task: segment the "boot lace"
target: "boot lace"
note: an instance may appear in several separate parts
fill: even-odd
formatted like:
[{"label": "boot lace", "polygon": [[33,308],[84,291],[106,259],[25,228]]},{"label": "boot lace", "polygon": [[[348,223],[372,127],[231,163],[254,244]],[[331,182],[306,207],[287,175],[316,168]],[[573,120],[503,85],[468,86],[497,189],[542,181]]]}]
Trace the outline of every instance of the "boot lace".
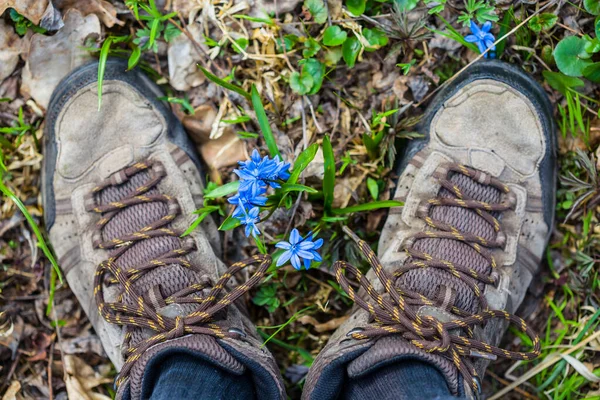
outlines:
[{"label": "boot lace", "polygon": [[[539,337],[522,319],[503,310],[491,310],[477,282],[493,285],[498,283],[497,263],[489,249],[503,247],[507,237],[501,231],[499,220],[490,213],[506,211],[513,208],[516,202],[507,185],[495,178],[462,165],[450,164],[446,170],[462,174],[484,184],[493,186],[505,194],[505,200],[496,204],[488,203],[467,198],[458,187],[446,178],[441,178],[441,185],[453,193],[454,197],[446,198],[437,197],[428,201],[427,205],[419,210],[419,216],[436,231],[425,231],[418,233],[408,240],[405,249],[410,258],[390,276],[367,243],[359,238],[347,226],[343,229],[355,242],[372,267],[383,288],[383,294],[379,293],[359,269],[344,261],[337,261],[333,267],[336,279],[342,288],[357,305],[369,313],[373,322],[364,329],[352,331],[347,335],[359,340],[398,334],[421,350],[443,356],[451,360],[467,382],[471,382],[474,392],[478,393],[480,389],[478,376],[470,357],[494,359],[501,357],[514,360],[531,360],[539,356],[541,347]],[[455,306],[449,308],[457,318],[448,322],[441,322],[432,316],[417,314],[418,309],[422,306],[441,307],[441,300],[434,301],[419,293],[396,285],[397,279],[408,271],[421,268],[435,268],[447,271],[467,284],[479,301],[479,313],[472,314]],[[459,265],[413,248],[414,241],[420,238],[444,238],[459,241],[467,244],[489,261],[492,270],[491,274],[483,274],[465,265]],[[483,326],[493,319],[502,319],[517,327],[531,339],[533,349],[528,352],[516,352],[497,347],[475,339],[473,329],[475,325]],[[429,218],[429,207],[441,205],[469,208],[490,223],[496,233],[496,240],[488,240],[461,230],[447,223]],[[357,283],[366,293],[366,300],[358,296],[354,287]],[[345,275],[350,274],[356,282],[351,282]]]},{"label": "boot lace", "polygon": [[[141,162],[122,170],[103,181],[86,197],[86,210],[102,215],[95,226],[93,244],[95,248],[112,251],[111,256],[97,266],[94,282],[94,294],[99,313],[108,323],[147,329],[157,333],[133,345],[130,344],[130,333],[125,336],[125,362],[115,383],[119,387],[128,377],[132,367],[145,351],[156,344],[191,334],[209,335],[218,338],[241,338],[244,334],[228,327],[226,321],[217,321],[223,315],[222,311],[261,281],[271,263],[271,256],[260,255],[232,264],[213,286],[207,281],[196,282],[164,299],[166,305],[177,304],[198,304],[194,311],[184,316],[170,317],[160,314],[134,287],[134,283],[149,272],[157,268],[176,264],[186,268],[193,268],[185,256],[196,249],[193,239],[180,240],[181,246],[135,267],[123,269],[116,264],[117,259],[138,242],[160,236],[180,237],[182,233],[167,226],[180,214],[180,208],[175,198],[164,194],[144,194],[159,183],[166,173],[161,163],[153,160]],[[168,214],[136,231],[107,241],[102,240],[102,228],[119,212],[127,207],[150,202],[164,202],[168,207]],[[136,188],[133,194],[121,200],[101,205],[95,205],[94,196],[107,187],[124,183],[134,175],[145,170],[151,173],[148,181]],[[252,264],[258,264],[258,268],[246,282],[228,291],[225,286],[233,276]],[[105,285],[116,284],[122,288],[115,302],[106,302],[104,295]],[[129,301],[123,301],[126,295]]]}]

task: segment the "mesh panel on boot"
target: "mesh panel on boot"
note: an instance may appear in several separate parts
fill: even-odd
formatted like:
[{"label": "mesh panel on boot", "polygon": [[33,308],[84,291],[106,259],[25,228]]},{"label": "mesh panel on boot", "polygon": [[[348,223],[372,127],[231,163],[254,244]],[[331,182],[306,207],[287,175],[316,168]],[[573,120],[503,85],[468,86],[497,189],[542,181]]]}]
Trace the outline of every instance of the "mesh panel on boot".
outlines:
[{"label": "mesh panel on boot", "polygon": [[[477,311],[478,304],[474,293],[463,280],[455,277],[449,272],[433,268],[412,270],[402,275],[397,279],[397,285],[422,294],[431,299],[435,298],[442,284],[456,291],[455,305],[468,312],[473,313]],[[415,249],[431,254],[435,258],[451,261],[453,263],[470,267],[483,274],[489,274],[491,266],[480,254],[467,244],[455,240],[439,238],[425,238],[416,240],[414,244]],[[473,210],[460,207],[448,206],[432,206],[429,213],[430,217],[457,227],[461,231],[471,233],[482,237],[488,240],[494,240],[496,235],[492,226]],[[449,181],[458,186],[466,198],[492,203],[500,202],[501,193],[494,187],[481,184],[462,174],[451,174]],[[443,187],[439,193],[439,197],[447,198],[455,195]],[[411,261],[410,257],[407,262]],[[479,284],[482,289],[483,285]]]}]

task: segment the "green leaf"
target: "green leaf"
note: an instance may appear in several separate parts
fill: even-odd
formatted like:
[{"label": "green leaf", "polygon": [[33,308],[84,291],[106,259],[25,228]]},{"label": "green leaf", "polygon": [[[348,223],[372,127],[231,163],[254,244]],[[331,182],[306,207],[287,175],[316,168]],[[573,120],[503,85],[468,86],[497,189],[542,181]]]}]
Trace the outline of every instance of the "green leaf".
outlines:
[{"label": "green leaf", "polygon": [[156,38],[158,34],[161,23],[160,24],[160,19],[153,19],[150,25],[151,28],[148,42],[148,46],[152,46],[156,40]]},{"label": "green leaf", "polygon": [[308,94],[313,85],[313,79],[310,75],[303,72],[301,73],[293,72],[290,77],[290,86],[294,92],[300,95]]},{"label": "green leaf", "polygon": [[326,65],[329,66],[334,66],[338,64],[338,63],[342,58],[342,47],[340,46],[336,46],[338,47],[328,48],[327,47],[324,59]]},{"label": "green leaf", "polygon": [[364,13],[366,6],[366,0],[346,0],[346,5],[348,9],[353,15],[358,17]]},{"label": "green leaf", "polygon": [[384,201],[376,201],[359,205],[348,207],[341,209],[332,209],[333,214],[340,215],[352,213],[356,212],[367,211],[384,208],[388,208],[402,206],[405,204],[399,201],[391,200],[386,200]]},{"label": "green leaf", "polygon": [[549,71],[543,71],[542,73],[544,77],[548,83],[551,87],[559,92],[564,95],[571,89],[578,87],[584,86],[584,82],[581,79],[564,75],[565,74]]},{"label": "green leaf", "polygon": [[199,213],[199,215],[190,226],[181,236],[182,237],[188,236],[203,220],[213,212],[219,210],[220,206],[208,206],[210,207],[205,207],[198,210],[196,211],[201,213]]},{"label": "green leaf", "polygon": [[222,87],[235,92],[241,95],[250,101],[252,99],[251,95],[245,90],[238,86],[225,81],[219,78],[201,66],[198,66],[209,80]]},{"label": "green leaf", "polygon": [[98,110],[102,109],[101,108],[102,102],[102,93],[103,83],[106,65],[107,60],[110,49],[112,42],[112,37],[107,37],[102,46],[99,57],[98,70],[97,95],[98,93]]},{"label": "green leaf", "polygon": [[[38,241],[37,246],[41,248],[45,256],[47,257],[54,269],[54,272],[62,284],[63,280],[58,263],[53,253],[47,244],[37,224],[23,203],[2,181],[0,178],[0,192],[10,199],[14,203],[24,216]],[[46,311],[47,316],[52,306],[52,301],[49,301]],[[53,294],[55,285],[51,285],[51,294]]]},{"label": "green leaf", "polygon": [[419,0],[394,0],[394,4],[400,12],[405,12],[409,11],[413,9],[417,6]]},{"label": "green leaf", "polygon": [[586,51],[586,47],[587,41],[576,36],[570,36],[561,40],[555,48],[554,55],[557,65],[560,71],[569,76],[573,76],[577,77],[582,76],[584,68],[592,63],[590,56]]},{"label": "green leaf", "polygon": [[313,194],[315,194],[319,192],[315,189],[304,185],[298,184],[283,183],[280,189],[282,193],[295,192],[305,192]]},{"label": "green leaf", "polygon": [[336,46],[340,45],[346,41],[347,37],[347,33],[338,26],[330,26],[325,30],[323,38],[323,43],[327,46]]},{"label": "green leaf", "polygon": [[325,136],[323,140],[322,149],[323,147],[324,167],[323,189],[324,201],[324,207],[326,215],[330,215],[334,196],[335,178],[335,161],[332,146],[329,137]]},{"label": "green leaf", "polygon": [[221,122],[229,124],[235,124],[247,122],[251,120],[251,118],[245,114],[234,119],[222,119]]},{"label": "green leaf", "polygon": [[494,6],[487,4],[489,5],[483,5],[476,11],[475,16],[478,22],[482,24],[488,21],[496,22],[500,19],[496,13]]},{"label": "green leaf", "polygon": [[300,60],[299,63],[302,67],[301,75],[308,75],[312,77],[313,83],[312,87],[307,94],[312,95],[316,94],[320,89],[322,85],[325,74],[325,66],[321,62],[313,58],[309,58],[311,59]]},{"label": "green leaf", "polygon": [[166,25],[163,35],[163,39],[164,38],[166,42],[169,42],[180,35],[183,32],[174,25],[170,23]]},{"label": "green leaf", "polygon": [[372,197],[375,202],[378,198],[379,192],[379,188],[378,184],[376,180],[370,177],[367,180],[367,187]]},{"label": "green leaf", "polygon": [[600,39],[596,38],[592,39],[590,36],[586,35],[582,38],[586,41],[585,49],[587,53],[591,55],[591,54],[596,53],[600,50]]},{"label": "green leaf", "polygon": [[238,191],[240,182],[239,181],[235,181],[219,186],[215,189],[205,193],[204,196],[205,199],[213,199],[227,196],[234,193]]},{"label": "green leaf", "polygon": [[389,39],[386,34],[382,31],[376,28],[372,29],[366,28],[363,31],[363,35],[368,42],[371,45],[364,50],[369,51],[375,51],[378,49],[387,45],[389,41]]},{"label": "green leaf", "polygon": [[240,38],[234,41],[234,44],[232,44],[232,48],[235,52],[239,54],[243,53],[248,46],[249,42],[247,38],[243,37]]},{"label": "green leaf", "polygon": [[256,133],[243,131],[237,131],[237,134],[243,139],[255,139],[259,137],[260,135]]},{"label": "green leaf", "polygon": [[128,70],[132,70],[139,62],[141,55],[141,49],[138,45],[134,45],[132,52],[128,60]]},{"label": "green leaf", "polygon": [[528,24],[528,25],[531,30],[537,33],[551,29],[555,25],[558,20],[558,16],[554,14],[550,13],[543,13],[532,17]]},{"label": "green leaf", "polygon": [[346,63],[348,67],[353,68],[361,48],[361,45],[359,41],[356,37],[352,36],[346,40],[342,46],[342,50],[343,58]]},{"label": "green leaf", "polygon": [[258,249],[261,254],[267,254],[267,250],[265,245],[262,241],[258,236],[253,234],[252,236],[256,244]]},{"label": "green leaf", "polygon": [[594,24],[595,28],[595,32],[596,38],[600,38],[600,16],[598,16],[595,21]]},{"label": "green leaf", "polygon": [[295,162],[289,178],[287,182],[289,184],[295,184],[298,180],[301,174],[307,167],[314,158],[317,152],[319,147],[317,143],[314,143],[306,149],[299,154]]},{"label": "green leaf", "polygon": [[305,58],[309,58],[314,56],[318,53],[321,48],[321,47],[318,42],[314,39],[309,37],[304,43],[303,56]]},{"label": "green leaf", "polygon": [[267,117],[259,95],[256,87],[252,84],[251,94],[251,98],[254,109],[264,138],[270,153],[271,157],[279,156],[281,157]]},{"label": "green leaf", "polygon": [[275,24],[274,20],[271,18],[267,16],[267,18],[261,18],[240,14],[234,14],[236,15],[232,15],[232,17],[242,19],[248,20],[252,22],[263,23],[270,26],[274,26]]},{"label": "green leaf", "polygon": [[309,11],[312,16],[314,21],[320,24],[324,23],[327,19],[328,14],[327,9],[325,5],[323,0],[305,0],[304,5]]},{"label": "green leaf", "polygon": [[583,75],[588,79],[593,82],[598,83],[600,83],[600,62],[596,62],[586,67],[583,71]]},{"label": "green leaf", "polygon": [[587,11],[591,14],[595,15],[599,15],[600,13],[600,0],[584,0],[584,6]]},{"label": "green leaf", "polygon": [[241,225],[241,221],[239,219],[235,218],[230,215],[223,222],[219,228],[219,230],[224,231],[232,230],[233,229]]}]

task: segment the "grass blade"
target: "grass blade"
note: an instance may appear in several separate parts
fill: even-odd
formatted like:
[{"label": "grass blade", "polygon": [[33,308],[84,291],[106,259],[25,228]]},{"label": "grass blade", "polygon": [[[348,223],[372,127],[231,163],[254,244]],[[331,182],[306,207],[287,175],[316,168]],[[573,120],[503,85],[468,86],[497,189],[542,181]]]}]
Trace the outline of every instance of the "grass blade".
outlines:
[{"label": "grass blade", "polygon": [[324,204],[325,214],[327,215],[331,214],[334,194],[335,178],[335,161],[332,146],[329,137],[325,135],[323,142],[324,170],[323,186]]},{"label": "grass blade", "polygon": [[350,214],[348,213],[374,210],[384,208],[388,208],[402,206],[405,204],[399,201],[391,200],[385,200],[383,201],[376,201],[344,208],[340,209],[333,209],[332,213],[337,215]]},{"label": "grass blade", "polygon": [[314,158],[319,148],[318,144],[314,143],[302,152],[299,155],[294,163],[294,166],[289,179],[288,180],[288,184],[295,184],[299,178],[301,173],[302,173]]},{"label": "grass blade", "polygon": [[58,263],[54,255],[48,246],[37,224],[20,199],[0,180],[0,191],[12,201],[22,213],[25,217],[35,235],[38,240],[38,245],[41,249],[52,265],[54,270],[54,277],[51,281],[48,305],[46,311],[46,315],[49,315],[52,305],[52,300],[54,293],[56,276],[62,285],[63,280]]},{"label": "grass blade", "polygon": [[248,100],[251,100],[251,94],[246,91],[242,88],[238,86],[225,81],[219,78],[206,69],[201,66],[198,66],[209,80],[218,85],[226,89],[230,90],[239,94],[244,97]]},{"label": "grass blade", "polygon": [[264,138],[270,153],[271,157],[281,156],[279,151],[274,137],[265,111],[258,92],[255,86],[253,84],[251,91],[251,99],[258,121],[260,127]]},{"label": "grass blade", "polygon": [[240,182],[238,181],[234,181],[218,187],[215,189],[205,194],[204,197],[206,199],[213,199],[227,196],[228,195],[237,192],[239,188]]},{"label": "grass blade", "polygon": [[110,47],[112,43],[112,37],[109,37],[104,41],[100,52],[98,68],[98,81],[97,85],[98,97],[98,110],[102,109],[101,108],[102,102],[102,88],[107,60],[109,51],[110,51]]}]

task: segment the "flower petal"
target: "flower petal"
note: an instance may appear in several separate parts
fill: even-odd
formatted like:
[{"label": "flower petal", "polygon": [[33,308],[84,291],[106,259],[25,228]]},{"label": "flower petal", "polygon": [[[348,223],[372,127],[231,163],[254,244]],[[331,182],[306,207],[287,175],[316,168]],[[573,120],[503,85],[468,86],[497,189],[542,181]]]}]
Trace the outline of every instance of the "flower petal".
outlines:
[{"label": "flower petal", "polygon": [[291,258],[291,263],[292,265],[296,270],[300,270],[301,268],[301,264],[298,255],[294,254],[293,254]]},{"label": "flower petal", "polygon": [[482,41],[478,41],[477,44],[480,54],[481,53],[485,52],[486,48],[484,43]]},{"label": "flower petal", "polygon": [[310,268],[310,267],[312,260],[308,259],[304,259],[304,265],[306,270],[309,270]]},{"label": "flower petal", "polygon": [[481,29],[481,31],[485,32],[486,33],[490,32],[492,25],[491,21],[486,21],[483,25]]},{"label": "flower petal", "polygon": [[479,39],[474,35],[469,35],[465,37],[465,40],[470,43],[473,43],[478,41]]},{"label": "flower petal", "polygon": [[318,252],[314,251],[312,252],[314,257],[313,261],[314,260],[316,262],[321,262],[323,260],[321,256]]},{"label": "flower petal", "polygon": [[314,257],[313,253],[309,251],[297,249],[296,253],[299,257],[304,258],[313,259]]},{"label": "flower petal", "polygon": [[478,36],[481,31],[481,30],[478,26],[472,19],[470,22],[470,29],[472,33],[476,36]]},{"label": "flower petal", "polygon": [[309,241],[305,241],[307,240],[303,241],[298,244],[297,245],[298,248],[302,250],[309,250],[314,248],[314,243]]},{"label": "flower petal", "polygon": [[317,239],[314,243],[314,249],[316,250],[320,248],[323,244],[324,242],[322,238]]},{"label": "flower petal", "polygon": [[295,228],[291,231],[290,236],[289,243],[293,245],[297,244],[300,241],[301,237],[298,230]]},{"label": "flower petal", "polygon": [[292,252],[289,250],[288,250],[283,253],[280,256],[277,262],[276,266],[278,267],[283,265],[289,261],[292,256]]},{"label": "flower petal", "polygon": [[282,241],[277,243],[276,242],[275,247],[278,248],[288,250],[291,248],[291,244],[290,243],[285,241]]}]

